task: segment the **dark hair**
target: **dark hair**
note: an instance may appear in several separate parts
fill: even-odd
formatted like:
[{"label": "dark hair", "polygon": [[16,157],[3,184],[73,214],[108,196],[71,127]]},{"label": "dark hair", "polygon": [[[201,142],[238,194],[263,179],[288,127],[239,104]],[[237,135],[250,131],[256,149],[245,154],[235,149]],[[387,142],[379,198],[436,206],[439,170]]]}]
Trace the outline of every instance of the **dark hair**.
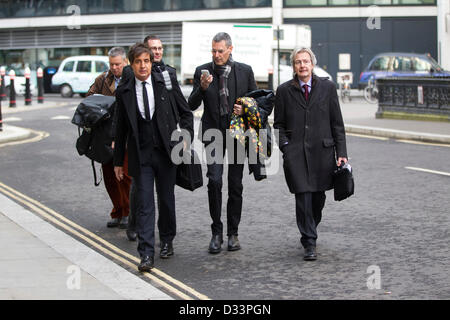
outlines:
[{"label": "dark hair", "polygon": [[153,53],[147,45],[147,44],[142,43],[138,42],[139,43],[135,43],[129,50],[128,55],[128,59],[130,62],[130,64],[133,64],[135,58],[139,56],[144,53],[148,53],[150,57],[150,60],[153,64],[154,59],[154,55]]},{"label": "dark hair", "polygon": [[143,42],[145,44],[147,44],[149,40],[159,40],[161,41],[160,37],[156,35],[151,34],[151,35],[146,36]]}]

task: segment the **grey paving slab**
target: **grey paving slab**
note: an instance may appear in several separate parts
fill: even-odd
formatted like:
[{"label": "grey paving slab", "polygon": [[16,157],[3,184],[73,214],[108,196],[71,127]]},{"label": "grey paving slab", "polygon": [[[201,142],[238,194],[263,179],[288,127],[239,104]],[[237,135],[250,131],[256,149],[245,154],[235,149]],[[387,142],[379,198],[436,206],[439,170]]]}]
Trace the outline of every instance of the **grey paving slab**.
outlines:
[{"label": "grey paving slab", "polygon": [[[124,269],[88,247],[72,238],[6,197],[0,194],[0,222],[0,250],[3,254],[0,260],[0,299],[7,299],[141,299],[170,299],[172,298],[137,276]],[[79,286],[73,289],[71,285],[75,274],[79,275]]]}]

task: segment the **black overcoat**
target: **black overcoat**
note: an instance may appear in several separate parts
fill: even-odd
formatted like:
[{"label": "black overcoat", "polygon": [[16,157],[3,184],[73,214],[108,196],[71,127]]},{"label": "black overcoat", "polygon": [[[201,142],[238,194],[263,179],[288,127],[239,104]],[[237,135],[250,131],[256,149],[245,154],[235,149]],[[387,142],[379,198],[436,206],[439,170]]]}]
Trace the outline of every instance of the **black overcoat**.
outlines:
[{"label": "black overcoat", "polygon": [[335,84],[326,78],[321,78],[313,75],[311,90],[307,103],[300,87],[297,77],[280,85],[277,90],[276,95],[274,118],[274,128],[279,130],[279,145],[283,153],[283,165],[286,181],[291,193],[313,192],[329,190],[333,188],[332,175],[336,167],[336,157],[347,157],[345,130]]},{"label": "black overcoat", "polygon": [[[125,151],[128,150],[128,171],[131,176],[135,177],[140,174],[140,155],[138,125],[138,110],[135,85],[135,76],[118,86],[116,91],[117,113],[117,124],[114,153],[114,166],[123,166]],[[179,124],[180,128],[188,130],[192,140],[193,134],[193,116],[182,93],[178,84],[172,78],[172,90],[168,91],[161,73],[151,71],[151,76],[155,100],[155,112],[151,120],[155,121],[162,140],[165,150],[170,158],[172,148],[179,142],[171,140],[172,131],[177,130],[177,119],[179,115]]]},{"label": "black overcoat", "polygon": [[[197,109],[203,101],[204,107],[203,115],[201,119],[202,129],[201,133],[203,138],[205,131],[211,128],[220,129],[220,108],[219,85],[219,80],[217,75],[213,70],[213,64],[210,62],[196,68],[194,75],[194,81],[193,90],[188,99],[189,106],[193,111]],[[228,79],[228,90],[229,92],[228,103],[232,112],[232,110],[237,98],[244,97],[246,93],[257,89],[253,71],[249,65],[235,61],[230,75]],[[213,76],[213,80],[206,91],[202,91],[200,84],[201,70],[208,70]]]}]

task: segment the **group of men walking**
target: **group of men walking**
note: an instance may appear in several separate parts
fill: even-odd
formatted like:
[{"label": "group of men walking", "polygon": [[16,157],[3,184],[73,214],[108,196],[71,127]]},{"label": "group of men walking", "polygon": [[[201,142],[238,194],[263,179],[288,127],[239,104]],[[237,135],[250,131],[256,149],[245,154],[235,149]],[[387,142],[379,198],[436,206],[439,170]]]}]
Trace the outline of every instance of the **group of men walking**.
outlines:
[{"label": "group of men walking", "polygon": [[[157,36],[149,36],[129,49],[128,56],[120,46],[109,50],[110,70],[96,79],[88,94],[115,95],[117,104],[115,112],[116,128],[113,145],[114,151],[113,162],[103,165],[103,174],[106,188],[114,205],[108,227],[126,228],[128,240],[138,240],[138,252],[141,258],[138,270],[148,272],[154,267],[156,209],[154,191],[156,185],[160,250],[160,258],[168,258],[174,254],[173,243],[176,231],[175,194],[176,167],[171,158],[172,149],[179,142],[171,140],[171,135],[178,127],[187,131],[193,140],[193,112],[203,103],[202,128],[202,138],[209,129],[219,130],[225,142],[233,113],[242,117],[245,109],[235,101],[257,88],[252,68],[248,65],[234,61],[232,57],[233,44],[229,34],[220,32],[212,40],[212,61],[196,68],[192,93],[186,101],[179,86],[174,69],[163,62],[163,44]],[[303,48],[293,52],[291,61],[293,66],[293,79],[281,85],[276,94],[274,128],[279,130],[279,146],[283,153],[285,177],[290,191],[295,194],[297,223],[301,234],[301,243],[305,249],[304,260],[315,260],[317,231],[325,201],[325,190],[332,189],[332,174],[338,161],[347,161],[345,132],[335,85],[330,81],[313,75],[313,68],[316,63],[314,53],[309,49]],[[207,163],[207,186],[212,236],[207,250],[212,254],[221,252],[223,241],[222,206],[223,160]],[[234,161],[228,161],[227,237],[227,249],[232,252],[241,248],[238,237],[238,229],[242,211],[243,175],[244,164]],[[237,139],[230,147],[223,143],[223,156],[227,148],[236,148]],[[202,139],[205,147],[213,141]]]}]

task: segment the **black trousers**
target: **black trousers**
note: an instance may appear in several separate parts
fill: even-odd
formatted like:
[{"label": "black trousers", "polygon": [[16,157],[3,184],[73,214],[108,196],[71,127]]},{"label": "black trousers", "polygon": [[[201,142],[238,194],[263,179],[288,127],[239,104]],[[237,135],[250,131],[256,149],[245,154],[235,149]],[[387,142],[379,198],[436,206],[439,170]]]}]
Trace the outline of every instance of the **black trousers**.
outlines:
[{"label": "black trousers", "polygon": [[136,230],[138,237],[138,251],[141,257],[145,255],[154,256],[155,236],[155,210],[154,188],[155,184],[158,198],[159,209],[158,226],[160,238],[160,242],[172,242],[176,234],[176,222],[174,189],[176,177],[176,167],[166,153],[162,150],[157,148],[152,150],[150,165],[141,166],[140,176],[135,179],[139,207],[137,211],[136,222]]},{"label": "black trousers", "polygon": [[[243,200],[242,196],[243,190],[243,186],[242,182],[244,165],[245,154],[243,156],[237,154],[237,140],[234,140],[234,156],[232,161],[229,154],[228,175],[228,190],[227,213],[227,235],[238,235],[238,228],[241,218],[242,206]],[[222,189],[223,183],[222,179],[224,167],[224,163],[213,163],[207,164],[208,192],[208,196],[210,215],[212,219],[211,229],[213,234],[223,234],[223,225],[221,220],[222,200]],[[215,156],[215,152],[211,152],[211,156]],[[225,154],[225,144],[222,152]]]},{"label": "black trousers", "polygon": [[326,196],[324,191],[320,191],[318,192],[313,192],[299,193],[295,194],[296,204],[296,218],[298,227],[301,234],[301,242],[304,248],[316,245],[317,235],[317,227],[321,220],[322,216],[322,210],[325,204]]}]

